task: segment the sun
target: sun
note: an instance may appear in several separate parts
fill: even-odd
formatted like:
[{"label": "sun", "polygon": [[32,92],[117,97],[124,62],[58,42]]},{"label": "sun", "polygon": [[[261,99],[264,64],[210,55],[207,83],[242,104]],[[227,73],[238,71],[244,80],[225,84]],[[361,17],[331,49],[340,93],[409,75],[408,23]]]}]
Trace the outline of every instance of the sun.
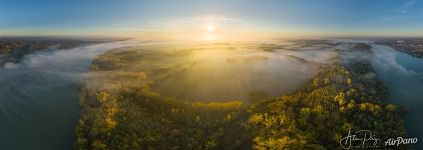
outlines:
[{"label": "sun", "polygon": [[207,24],[206,23],[205,28],[207,32],[205,33],[204,33],[203,37],[204,35],[204,40],[207,41],[215,41],[217,39],[218,35],[216,34],[219,34],[215,32],[216,30],[215,26],[212,24]]},{"label": "sun", "polygon": [[208,25],[207,27],[207,31],[210,33],[214,32],[214,26],[212,25]]}]

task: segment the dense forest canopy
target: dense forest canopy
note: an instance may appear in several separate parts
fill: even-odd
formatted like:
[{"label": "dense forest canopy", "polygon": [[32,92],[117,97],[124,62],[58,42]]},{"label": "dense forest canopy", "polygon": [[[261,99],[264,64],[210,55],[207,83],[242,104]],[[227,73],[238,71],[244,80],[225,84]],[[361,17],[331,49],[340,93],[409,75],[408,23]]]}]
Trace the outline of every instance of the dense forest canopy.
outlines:
[{"label": "dense forest canopy", "polygon": [[[111,51],[97,57],[91,65],[91,72],[85,79],[81,89],[80,104],[82,108],[81,117],[76,129],[76,149],[341,149],[339,142],[350,131],[355,131],[365,129],[380,137],[389,137],[406,136],[404,125],[401,118],[404,108],[385,102],[387,89],[375,74],[371,66],[364,57],[353,58],[344,56],[360,51],[360,56],[372,55],[369,45],[361,43],[346,49],[336,49],[337,44],[319,41],[318,47],[335,52],[326,63],[312,61],[296,56],[287,56],[297,61],[314,65],[318,65],[318,70],[310,80],[299,89],[288,94],[279,96],[269,96],[260,92],[252,93],[249,101],[238,99],[232,99],[225,101],[193,101],[167,96],[151,88],[162,79],[160,69],[155,73],[145,67],[152,67],[137,60],[158,59],[164,55],[147,55],[148,47],[134,48],[127,48]],[[289,51],[309,45],[316,45],[315,41],[303,41],[302,45],[294,48],[287,46],[274,44],[258,45],[258,49],[263,48],[264,53],[273,53],[285,48]],[[223,44],[229,52],[235,46],[228,44]],[[168,53],[168,55],[184,55],[183,52]],[[374,148],[383,148],[383,143],[379,142]]]}]

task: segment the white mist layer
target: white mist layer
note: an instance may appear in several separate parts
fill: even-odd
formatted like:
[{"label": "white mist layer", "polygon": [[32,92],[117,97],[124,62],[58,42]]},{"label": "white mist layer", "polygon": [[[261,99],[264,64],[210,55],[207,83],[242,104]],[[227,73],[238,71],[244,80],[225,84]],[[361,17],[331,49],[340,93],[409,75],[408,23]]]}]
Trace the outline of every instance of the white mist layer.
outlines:
[{"label": "white mist layer", "polygon": [[137,41],[123,41],[89,46],[63,50],[47,51],[39,51],[35,53],[26,55],[20,63],[7,63],[0,69],[0,149],[72,149],[73,145],[74,130],[74,126],[79,117],[78,92],[79,82],[87,71],[92,60],[97,55],[105,52],[108,50],[126,46],[139,45],[144,43]]}]

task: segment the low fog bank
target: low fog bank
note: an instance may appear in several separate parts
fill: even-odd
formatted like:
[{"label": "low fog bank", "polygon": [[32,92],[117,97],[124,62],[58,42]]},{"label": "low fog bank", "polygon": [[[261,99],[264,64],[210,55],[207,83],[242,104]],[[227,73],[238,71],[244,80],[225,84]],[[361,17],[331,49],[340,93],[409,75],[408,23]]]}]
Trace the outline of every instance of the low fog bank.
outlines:
[{"label": "low fog bank", "polygon": [[[405,118],[406,129],[410,137],[422,138],[423,132],[422,128],[423,124],[421,117],[423,114],[423,109],[420,108],[423,105],[421,89],[423,89],[423,59],[419,59],[405,53],[396,50],[390,47],[372,44],[374,56],[372,60],[372,65],[375,69],[379,78],[383,80],[385,84],[389,89],[389,94],[388,101],[394,103],[405,106],[408,110],[404,118]],[[421,149],[423,145],[422,143],[418,143],[412,146],[417,149]]]},{"label": "low fog bank", "polygon": [[[373,47],[374,57],[373,62],[386,70],[395,70],[405,75],[415,75],[423,77],[423,70],[419,70],[419,68],[415,69],[410,69],[402,65],[399,61],[398,55],[402,55],[402,56],[407,55],[409,55],[405,53],[401,54],[401,52],[397,51],[390,47],[381,45],[376,45],[376,43]],[[409,61],[417,60],[417,58],[411,58],[409,59],[413,59]],[[416,64],[414,65],[418,65],[420,64]]]},{"label": "low fog bank", "polygon": [[[391,48],[373,44],[367,41],[330,41],[322,40],[320,41],[278,41],[255,43],[251,42],[229,43],[165,43],[134,41],[126,41],[101,44],[64,50],[46,50],[27,55],[18,63],[9,62],[0,68],[0,137],[0,149],[45,149],[47,144],[51,149],[63,149],[63,147],[73,147],[74,126],[79,116],[78,97],[80,82],[86,76],[93,59],[100,55],[94,62],[105,69],[104,74],[117,69],[116,73],[141,72],[150,85],[152,90],[162,95],[179,98],[184,100],[203,101],[218,101],[241,100],[248,101],[255,97],[270,97],[288,94],[296,90],[309,81],[320,68],[331,64],[334,57],[340,57],[344,63],[370,62],[380,76],[388,85],[402,83],[400,87],[407,90],[393,89],[394,98],[401,98],[402,94],[397,91],[414,91],[414,97],[409,97],[411,106],[421,106],[415,99],[420,97],[416,90],[423,88],[423,70],[414,70],[399,61],[397,52]],[[131,87],[132,81],[123,77],[121,84]],[[16,143],[18,141],[29,141],[23,145]],[[413,116],[423,115],[420,112]],[[368,76],[374,78],[375,73]]]},{"label": "low fog bank", "polygon": [[[296,90],[306,83],[311,79],[321,66],[329,65],[332,58],[336,56],[334,49],[325,43],[303,45],[293,45],[285,42],[268,44],[256,43],[242,43],[208,43],[174,44],[165,44],[150,46],[143,46],[117,49],[109,52],[101,58],[98,58],[95,63],[99,66],[100,70],[122,70],[140,71],[145,72],[150,81],[152,90],[162,95],[179,98],[184,100],[203,101],[221,101],[240,100],[249,101],[253,96],[270,97],[284,95]],[[297,50],[296,47],[302,47]]]},{"label": "low fog bank", "polygon": [[93,57],[108,50],[121,47],[141,44],[139,42],[129,41],[122,41],[63,50],[46,50],[27,55],[18,63],[9,62],[0,68],[0,136],[0,149],[61,149],[73,146],[74,125],[79,117],[78,94],[79,82],[85,72],[87,71]]},{"label": "low fog bank", "polygon": [[[387,46],[379,45],[375,44],[370,41],[365,42],[371,47],[370,50],[357,50],[353,48],[358,42],[353,42],[343,41],[346,43],[342,43],[337,46],[341,53],[341,57],[345,63],[349,64],[352,63],[368,63],[375,70],[376,74],[372,73],[367,77],[378,77],[388,88],[388,93],[389,91],[387,102],[394,103],[407,108],[407,112],[404,117],[405,119],[406,129],[410,137],[422,138],[423,130],[421,130],[421,126],[423,126],[423,121],[420,120],[423,113],[422,109],[419,107],[423,105],[421,90],[423,87],[423,59],[419,59],[407,54]],[[422,144],[417,144],[412,147],[417,148],[422,147]]]},{"label": "low fog bank", "polygon": [[[250,94],[259,93],[269,96],[275,96],[285,94],[293,91],[313,76],[317,69],[317,66],[300,62],[285,55],[266,54],[261,52],[233,52],[229,53],[219,52],[215,50],[209,50],[216,53],[210,53],[207,51],[195,52],[192,57],[192,61],[195,64],[186,69],[175,72],[174,74],[157,83],[155,87],[164,94],[185,99],[207,101],[221,101],[239,99],[246,100]],[[171,68],[177,68],[177,65]]]}]

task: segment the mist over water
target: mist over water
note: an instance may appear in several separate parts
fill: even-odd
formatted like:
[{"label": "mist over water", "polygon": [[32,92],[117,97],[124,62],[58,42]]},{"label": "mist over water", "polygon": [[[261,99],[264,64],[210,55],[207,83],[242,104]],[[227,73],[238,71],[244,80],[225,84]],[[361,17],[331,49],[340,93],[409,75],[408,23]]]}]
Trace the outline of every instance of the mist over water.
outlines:
[{"label": "mist over water", "polygon": [[[335,57],[333,49],[320,49],[316,47],[309,47],[311,50],[298,50],[292,51],[284,49],[277,49],[270,51],[265,51],[259,48],[252,48],[239,43],[231,43],[228,47],[216,47],[208,45],[198,47],[194,46],[189,49],[178,52],[162,53],[160,58],[145,62],[147,63],[147,72],[155,72],[150,70],[166,70],[159,73],[149,73],[150,77],[164,76],[163,78],[153,79],[154,84],[153,89],[163,95],[179,98],[184,100],[205,101],[222,101],[239,100],[248,101],[255,94],[272,97],[287,94],[296,90],[311,79],[317,71],[321,64],[327,64],[330,58]],[[183,55],[179,54],[174,53],[183,53]]]},{"label": "mist over water", "polygon": [[[389,96],[388,101],[406,107],[408,111],[405,116],[405,124],[407,132],[410,137],[416,137],[420,140],[423,139],[423,119],[422,121],[423,111],[422,107],[423,105],[422,93],[423,85],[423,59],[419,59],[395,50],[390,47],[378,45],[373,45],[374,58],[372,60],[372,64],[378,75],[389,88]],[[413,146],[416,149],[423,149],[423,143],[419,141],[418,143]]]},{"label": "mist over water", "polygon": [[64,50],[46,50],[27,55],[20,63],[8,63],[0,68],[0,149],[50,149],[54,150],[59,149],[73,149],[74,133],[74,128],[79,116],[79,81],[87,71],[93,57],[108,50],[124,46],[133,45],[138,45],[141,43],[130,41],[109,43]]},{"label": "mist over water", "polygon": [[[351,45],[345,43],[337,46],[319,45],[290,45],[267,51],[255,46],[239,44],[229,45],[222,47],[217,46],[193,47],[180,51],[176,48],[162,43],[148,43],[137,41],[126,41],[109,43],[64,50],[46,50],[26,55],[20,63],[7,63],[0,68],[0,149],[73,149],[74,135],[74,128],[79,116],[79,88],[81,79],[88,73],[88,69],[94,57],[111,49],[122,48],[115,51],[136,51],[143,56],[140,60],[132,69],[145,71],[154,83],[151,89],[163,95],[189,100],[209,101],[246,100],[251,93],[263,93],[268,96],[277,96],[287,94],[297,89],[310,80],[317,71],[319,66],[329,64],[332,57],[336,56],[335,48],[341,49],[351,49]],[[372,44],[373,57],[363,53],[351,51],[347,54],[340,57],[345,60],[362,59],[370,60],[378,75],[389,88],[389,101],[401,105],[406,106],[409,110],[405,117],[406,127],[410,136],[422,139],[419,135],[423,135],[421,128],[423,124],[421,117],[423,113],[419,107],[423,105],[420,92],[423,87],[423,59],[414,58],[406,54],[396,51],[389,47]],[[421,143],[416,145],[416,148],[421,148]]]},{"label": "mist over water", "polygon": [[[378,78],[382,80],[384,84],[388,87],[388,97],[387,102],[396,104],[400,106],[405,106],[408,110],[404,116],[405,126],[409,137],[417,137],[419,140],[422,139],[423,131],[421,127],[423,126],[423,119],[422,121],[423,112],[421,108],[423,105],[423,101],[421,91],[423,88],[423,59],[416,58],[387,46],[374,44],[370,41],[358,41],[364,43],[368,43],[372,46],[371,50],[372,54],[356,51],[350,51],[344,55],[340,55],[343,61],[370,61],[370,62],[376,73]],[[337,48],[344,50],[352,49],[352,43],[357,43],[357,41],[344,40],[342,44],[338,45]],[[416,144],[412,144],[414,149],[422,149],[423,145],[420,141]],[[383,137],[386,138],[397,138],[395,137]]]}]

